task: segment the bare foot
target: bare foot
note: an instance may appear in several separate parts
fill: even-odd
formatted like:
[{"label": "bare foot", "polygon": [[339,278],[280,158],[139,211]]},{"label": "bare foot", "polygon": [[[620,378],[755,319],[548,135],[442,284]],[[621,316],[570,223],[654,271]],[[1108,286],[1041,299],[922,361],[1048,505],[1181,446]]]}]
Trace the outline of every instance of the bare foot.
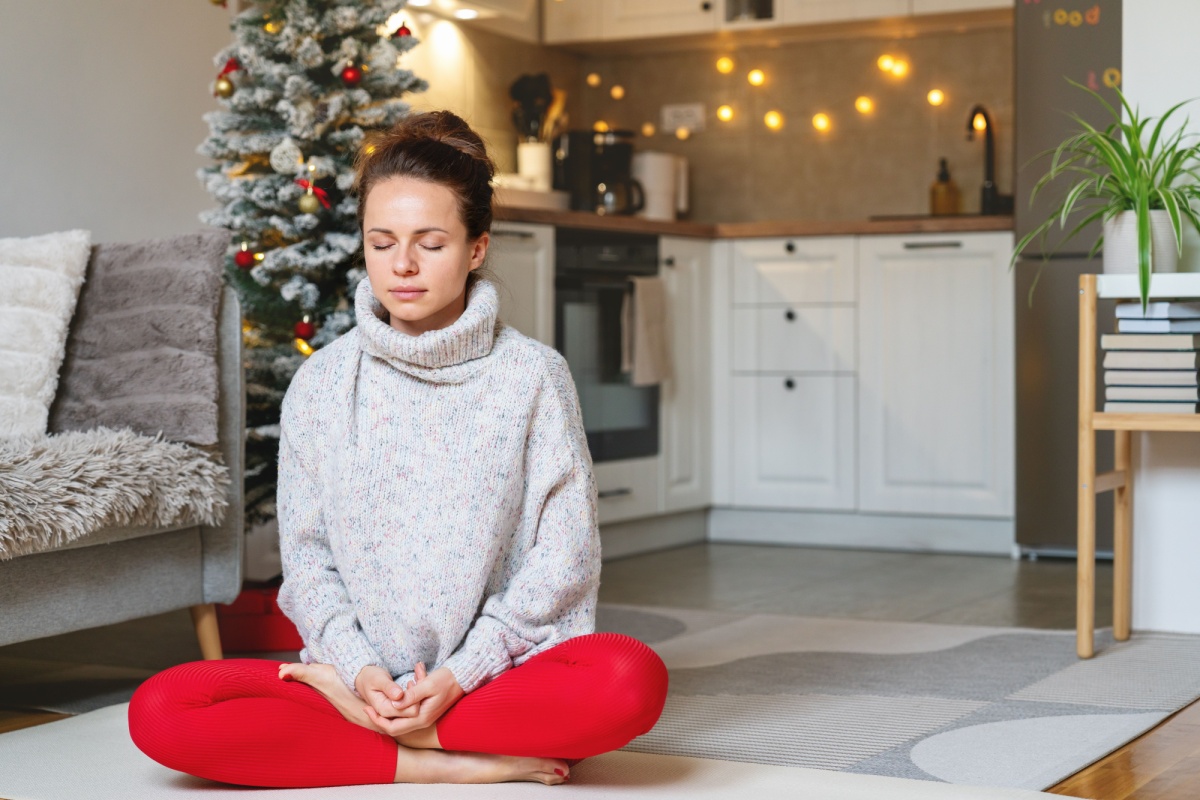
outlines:
[{"label": "bare foot", "polygon": [[569,780],[569,768],[564,760],[554,759],[495,755],[433,750],[414,750],[399,746],[395,783],[427,783],[484,784],[519,781],[541,783],[547,785],[561,784]]},{"label": "bare foot", "polygon": [[330,702],[348,721],[373,730],[377,730],[364,711],[365,702],[345,685],[332,665],[291,663],[279,665],[279,677],[284,680],[293,680],[311,686]]}]

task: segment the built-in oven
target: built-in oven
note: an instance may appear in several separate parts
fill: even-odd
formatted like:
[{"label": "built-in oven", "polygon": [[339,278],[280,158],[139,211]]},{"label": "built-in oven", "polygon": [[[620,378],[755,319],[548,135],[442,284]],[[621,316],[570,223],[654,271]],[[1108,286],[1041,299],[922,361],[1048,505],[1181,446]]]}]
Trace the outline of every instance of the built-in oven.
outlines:
[{"label": "built-in oven", "polygon": [[657,456],[659,448],[659,386],[631,386],[630,373],[623,369],[623,304],[632,289],[631,277],[658,274],[658,237],[653,235],[561,228],[556,231],[555,298],[555,346],[566,359],[579,394],[583,422],[593,462]]}]

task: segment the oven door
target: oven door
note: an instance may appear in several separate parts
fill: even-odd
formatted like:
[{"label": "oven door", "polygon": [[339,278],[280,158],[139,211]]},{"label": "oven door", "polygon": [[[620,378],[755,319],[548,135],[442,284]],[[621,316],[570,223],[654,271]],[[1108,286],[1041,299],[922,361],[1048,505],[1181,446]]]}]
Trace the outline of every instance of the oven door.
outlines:
[{"label": "oven door", "polygon": [[622,304],[631,287],[628,274],[617,270],[603,271],[580,270],[556,275],[556,348],[564,355],[579,393],[583,422],[593,462],[599,462],[655,456],[659,449],[659,386],[637,387],[630,385],[630,373],[622,371]]}]

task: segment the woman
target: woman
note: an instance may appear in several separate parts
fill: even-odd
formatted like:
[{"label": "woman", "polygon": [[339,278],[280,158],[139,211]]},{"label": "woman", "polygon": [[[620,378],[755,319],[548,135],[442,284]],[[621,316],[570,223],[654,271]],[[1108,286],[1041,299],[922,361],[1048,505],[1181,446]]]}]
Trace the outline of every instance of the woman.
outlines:
[{"label": "woman", "polygon": [[369,141],[359,154],[355,187],[368,276],[356,293],[357,327],[311,357],[297,373],[283,402],[278,500],[284,580],[278,600],[305,640],[300,665],[247,659],[183,664],[151,678],[136,692],[129,710],[130,735],[143,752],[166,766],[213,780],[254,786],[300,787],[389,782],[567,782],[572,761],[615,749],[653,727],[664,705],[667,679],[662,661],[645,645],[622,635],[593,633],[600,564],[595,486],[574,385],[562,356],[497,321],[497,288],[479,273],[489,245],[494,167],[479,136],[451,112],[416,115]]}]

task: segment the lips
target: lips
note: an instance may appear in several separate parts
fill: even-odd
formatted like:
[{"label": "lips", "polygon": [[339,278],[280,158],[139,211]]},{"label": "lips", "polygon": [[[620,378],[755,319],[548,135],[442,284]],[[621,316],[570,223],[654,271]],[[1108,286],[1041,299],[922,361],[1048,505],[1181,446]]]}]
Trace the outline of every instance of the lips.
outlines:
[{"label": "lips", "polygon": [[424,294],[426,290],[415,287],[400,286],[389,290],[389,294],[399,299],[405,300],[409,300],[418,298]]}]

